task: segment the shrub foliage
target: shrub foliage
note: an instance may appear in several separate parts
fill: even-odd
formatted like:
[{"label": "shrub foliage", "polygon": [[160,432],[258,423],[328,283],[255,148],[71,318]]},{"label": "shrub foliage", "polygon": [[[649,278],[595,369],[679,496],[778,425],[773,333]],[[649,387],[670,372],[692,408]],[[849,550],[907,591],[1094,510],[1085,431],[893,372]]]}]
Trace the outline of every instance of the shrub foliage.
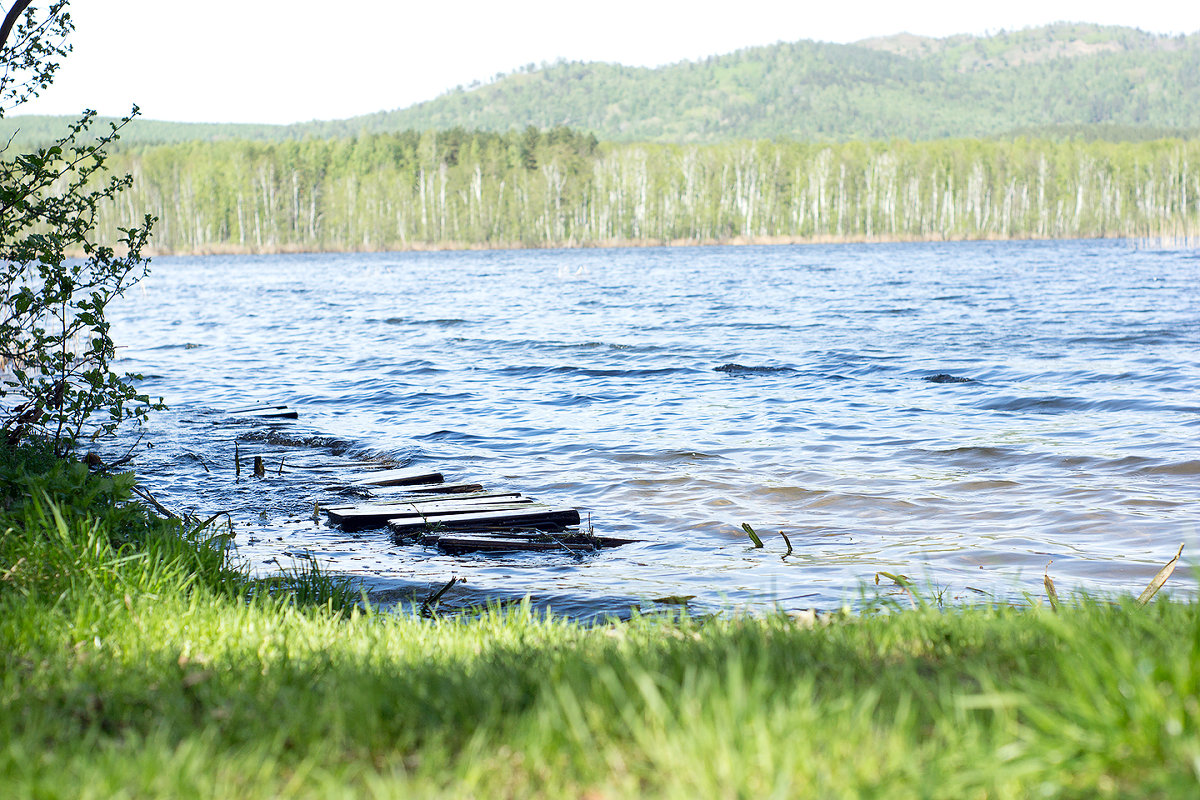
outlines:
[{"label": "shrub foliage", "polygon": [[[129,118],[108,124],[108,130],[93,138],[90,131],[96,112],[88,110],[54,143],[30,153],[11,154],[7,145],[0,149],[0,291],[5,299],[0,318],[0,419],[5,439],[13,444],[31,436],[45,436],[59,455],[71,451],[87,426],[95,424],[97,433],[110,432],[123,420],[143,417],[154,405],[134,387],[137,376],[118,374],[112,370],[115,348],[105,316],[105,306],[145,274],[150,263],[142,254],[155,220],[147,214],[137,223],[121,229],[117,248],[98,244],[95,233],[98,210],[131,184],[130,176],[106,176],[104,149],[118,138],[120,129],[138,112],[135,105]],[[52,3],[43,14],[29,2],[18,2],[9,9],[0,40],[0,116],[49,87],[60,59],[70,50],[64,40],[73,27],[64,2]]]}]

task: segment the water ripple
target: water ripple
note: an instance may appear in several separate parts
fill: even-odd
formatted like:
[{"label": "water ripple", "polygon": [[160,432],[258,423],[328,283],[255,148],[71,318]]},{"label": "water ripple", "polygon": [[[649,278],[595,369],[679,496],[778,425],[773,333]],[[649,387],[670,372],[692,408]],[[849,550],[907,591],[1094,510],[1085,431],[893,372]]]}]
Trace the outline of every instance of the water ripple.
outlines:
[{"label": "water ripple", "polygon": [[[1200,422],[1200,290],[1193,253],[1134,251],[1117,242],[982,243],[162,258],[137,293],[111,309],[121,368],[145,375],[140,388],[174,406],[155,421],[138,466],[160,499],[199,510],[241,509],[263,562],[307,549],[342,570],[387,585],[459,575],[477,592],[542,592],[575,609],[613,608],[616,599],[693,593],[702,607],[838,604],[855,599],[877,570],[900,571],[969,599],[978,591],[1023,603],[1023,592],[1038,593],[1047,560],[1061,590],[1137,591],[1180,544],[1200,545],[1196,434]],[[365,534],[350,536],[307,522],[322,488],[297,484],[289,501],[235,477],[230,470],[233,443],[272,452],[282,482],[289,463],[384,459],[437,466],[451,479],[469,479],[579,506],[597,530],[647,540],[587,561],[537,555],[500,559],[456,559]],[[302,412],[298,423],[268,425],[220,411],[261,402],[285,402]],[[745,521],[764,534],[765,549],[753,549],[740,527]],[[781,530],[795,547],[785,560]],[[1193,587],[1181,570],[1173,585]]]}]

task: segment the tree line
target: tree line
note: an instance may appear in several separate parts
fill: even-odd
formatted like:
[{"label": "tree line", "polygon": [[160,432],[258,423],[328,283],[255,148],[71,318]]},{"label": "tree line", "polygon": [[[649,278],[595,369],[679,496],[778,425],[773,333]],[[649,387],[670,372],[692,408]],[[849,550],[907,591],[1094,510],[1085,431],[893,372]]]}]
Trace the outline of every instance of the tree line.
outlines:
[{"label": "tree line", "polygon": [[132,187],[100,212],[99,229],[112,239],[148,212],[159,218],[154,244],[160,252],[373,250],[441,247],[586,246],[639,243],[757,240],[845,240],[1195,236],[1200,230],[1200,143],[1178,140],[1135,142],[958,139],[928,142],[852,142],[833,145],[764,140],[708,145],[598,143],[593,136],[562,128],[540,131],[531,127],[521,132],[415,131],[326,140],[197,142],[128,150],[112,155],[112,167],[133,176]]}]

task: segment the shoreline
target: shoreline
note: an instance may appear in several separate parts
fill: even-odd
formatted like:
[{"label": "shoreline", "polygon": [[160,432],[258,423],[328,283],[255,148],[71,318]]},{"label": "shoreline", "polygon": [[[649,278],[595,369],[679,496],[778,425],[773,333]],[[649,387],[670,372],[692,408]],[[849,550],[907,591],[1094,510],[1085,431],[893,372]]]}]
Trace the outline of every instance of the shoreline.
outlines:
[{"label": "shoreline", "polygon": [[1178,236],[1115,234],[1095,236],[1007,236],[993,235],[949,236],[929,234],[878,236],[853,235],[783,236],[741,236],[725,238],[633,239],[608,240],[600,242],[581,242],[572,240],[542,243],[508,242],[412,242],[373,247],[317,248],[294,244],[269,245],[261,247],[222,243],[187,249],[147,248],[143,252],[150,257],[232,255],[333,254],[354,253],[494,251],[566,249],[570,250],[673,247],[715,247],[878,244],[977,242],[1017,242],[1098,239],[1109,240],[1127,240],[1133,243],[1175,243],[1193,247],[1200,246],[1200,236]]},{"label": "shoreline", "polygon": [[[97,513],[50,517],[0,506],[0,522],[25,519],[0,540],[0,643],[6,668],[0,700],[8,738],[0,779],[14,797],[77,797],[80,786],[133,787],[140,797],[235,796],[248,800],[341,793],[384,796],[595,797],[758,796],[766,785],[796,796],[1027,796],[1043,794],[1187,797],[1194,794],[1200,712],[1194,701],[1198,672],[1192,642],[1200,607],[1172,600],[1030,599],[1030,608],[987,604],[942,608],[938,598],[913,592],[861,614],[800,612],[729,616],[691,614],[686,607],[591,621],[573,620],[525,601],[461,610],[430,597],[397,612],[361,608],[350,588],[314,570],[257,582],[227,571],[222,548],[102,493],[58,473],[49,483],[55,495]],[[133,541],[118,534],[139,516],[155,533]],[[797,742],[814,744],[798,759]]]}]

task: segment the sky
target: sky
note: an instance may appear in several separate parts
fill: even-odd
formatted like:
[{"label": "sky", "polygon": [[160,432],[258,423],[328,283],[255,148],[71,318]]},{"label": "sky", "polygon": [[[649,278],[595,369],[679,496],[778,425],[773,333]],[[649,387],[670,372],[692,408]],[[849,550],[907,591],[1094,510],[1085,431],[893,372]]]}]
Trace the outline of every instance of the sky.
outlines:
[{"label": "sky", "polygon": [[616,62],[633,66],[653,66],[731,52],[742,47],[805,39],[842,43],[902,32],[938,37],[964,33],[977,35],[1065,21],[1123,25],[1165,35],[1200,32],[1200,3],[1178,0],[1008,0],[997,3],[877,0],[596,0],[458,0],[412,3],[377,0],[187,0],[74,0],[73,51],[43,96],[9,113],[76,114],[85,108],[116,116],[138,103],[145,118],[177,121],[287,123],[317,119],[335,119],[409,106],[459,85],[488,80],[526,65],[558,60]]}]

